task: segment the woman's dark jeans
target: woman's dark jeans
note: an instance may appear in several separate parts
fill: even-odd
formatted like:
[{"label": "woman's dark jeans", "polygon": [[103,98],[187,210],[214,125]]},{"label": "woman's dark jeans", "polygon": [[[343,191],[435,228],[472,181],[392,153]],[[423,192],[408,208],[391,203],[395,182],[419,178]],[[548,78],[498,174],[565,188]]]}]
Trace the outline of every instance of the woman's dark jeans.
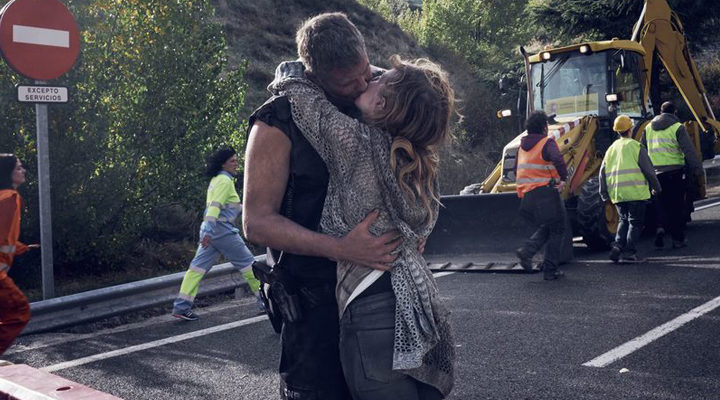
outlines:
[{"label": "woman's dark jeans", "polygon": [[400,372],[392,370],[395,316],[395,297],[393,292],[386,292],[357,298],[352,301],[345,311],[340,322],[340,356],[347,384],[354,400],[442,400],[442,394],[435,388]]}]

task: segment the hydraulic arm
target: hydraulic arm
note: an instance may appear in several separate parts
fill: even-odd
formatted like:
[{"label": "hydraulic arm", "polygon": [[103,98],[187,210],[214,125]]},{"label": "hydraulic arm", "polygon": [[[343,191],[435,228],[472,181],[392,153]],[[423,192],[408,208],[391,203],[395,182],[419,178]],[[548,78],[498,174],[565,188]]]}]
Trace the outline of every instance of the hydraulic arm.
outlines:
[{"label": "hydraulic arm", "polygon": [[646,70],[643,100],[647,101],[650,97],[651,80],[653,79],[654,57],[657,55],[686,102],[700,128],[704,132],[712,132],[716,137],[720,129],[720,124],[716,119],[707,98],[705,89],[694,62],[690,55],[682,24],[676,13],[672,11],[665,0],[646,0],[640,17],[633,30],[632,40],[640,43],[644,48],[646,52],[644,59]]}]

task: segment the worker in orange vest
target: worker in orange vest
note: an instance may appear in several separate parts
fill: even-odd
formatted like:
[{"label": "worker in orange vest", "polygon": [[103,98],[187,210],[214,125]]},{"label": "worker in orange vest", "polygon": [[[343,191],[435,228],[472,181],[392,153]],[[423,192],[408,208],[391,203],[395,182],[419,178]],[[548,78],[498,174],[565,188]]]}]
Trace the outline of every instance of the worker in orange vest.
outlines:
[{"label": "worker in orange vest", "polygon": [[14,256],[21,254],[30,249],[40,247],[36,244],[27,246],[18,240],[20,231],[20,217],[22,205],[22,201],[17,189],[25,180],[25,170],[20,161],[12,154],[0,154],[0,355],[4,353],[23,329],[30,319],[30,307],[27,299],[7,274],[13,262]]},{"label": "worker in orange vest", "polygon": [[567,166],[555,140],[548,136],[548,117],[542,110],[531,113],[526,122],[527,135],[522,138],[518,151],[516,171],[516,189],[521,201],[520,213],[536,227],[535,233],[515,252],[522,267],[528,271],[532,270],[532,258],[545,244],[545,249],[542,267],[545,280],[554,280],[560,278],[565,274],[557,268],[560,260],[562,240],[566,227],[566,212],[560,193],[563,189],[567,178]]}]

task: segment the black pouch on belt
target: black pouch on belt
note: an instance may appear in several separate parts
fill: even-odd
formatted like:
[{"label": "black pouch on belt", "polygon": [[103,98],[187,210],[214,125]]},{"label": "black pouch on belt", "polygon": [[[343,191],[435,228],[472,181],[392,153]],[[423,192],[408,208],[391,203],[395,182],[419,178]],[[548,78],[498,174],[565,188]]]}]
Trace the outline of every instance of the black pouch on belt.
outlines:
[{"label": "black pouch on belt", "polygon": [[286,323],[292,323],[301,321],[302,317],[302,310],[299,297],[298,295],[288,293],[283,283],[277,280],[275,280],[271,285],[271,291],[273,300],[276,304],[282,316],[283,321]]},{"label": "black pouch on belt", "polygon": [[283,321],[277,302],[273,300],[272,285],[276,280],[275,274],[272,267],[263,262],[255,261],[252,265],[252,270],[255,277],[261,282],[261,286],[259,292],[262,301],[265,307],[266,312],[273,328],[276,333],[281,333]]}]

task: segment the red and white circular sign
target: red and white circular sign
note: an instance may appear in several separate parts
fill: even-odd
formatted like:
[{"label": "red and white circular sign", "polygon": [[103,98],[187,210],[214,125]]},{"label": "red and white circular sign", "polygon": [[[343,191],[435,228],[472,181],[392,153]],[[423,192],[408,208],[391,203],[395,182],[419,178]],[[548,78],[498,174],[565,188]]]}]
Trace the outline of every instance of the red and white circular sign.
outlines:
[{"label": "red and white circular sign", "polygon": [[25,77],[37,80],[51,80],[59,77],[70,70],[76,61],[80,48],[80,40],[78,28],[74,18],[65,5],[57,0],[12,0],[4,6],[0,13],[0,51],[7,62],[12,68]]}]

